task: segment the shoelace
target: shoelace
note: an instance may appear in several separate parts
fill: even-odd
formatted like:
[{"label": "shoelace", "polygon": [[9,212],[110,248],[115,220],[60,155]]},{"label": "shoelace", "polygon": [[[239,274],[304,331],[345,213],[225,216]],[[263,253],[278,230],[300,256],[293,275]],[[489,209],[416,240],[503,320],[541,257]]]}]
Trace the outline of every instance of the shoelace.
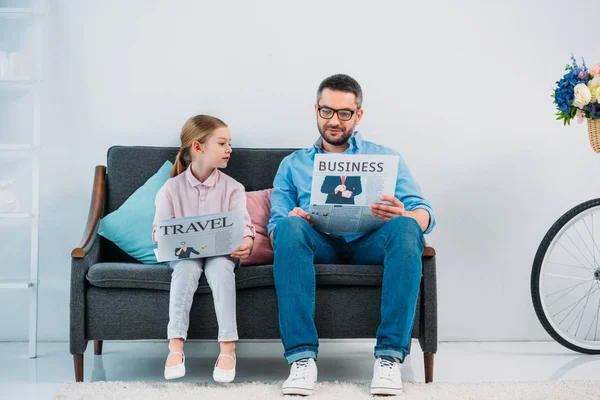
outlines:
[{"label": "shoelace", "polygon": [[302,359],[294,363],[296,367],[294,371],[294,375],[293,379],[297,379],[305,377],[308,373],[309,367],[309,359]]},{"label": "shoelace", "polygon": [[392,374],[394,364],[396,364],[394,362],[384,359],[379,359],[381,368],[380,370],[381,372],[381,377],[386,379],[390,379]]}]

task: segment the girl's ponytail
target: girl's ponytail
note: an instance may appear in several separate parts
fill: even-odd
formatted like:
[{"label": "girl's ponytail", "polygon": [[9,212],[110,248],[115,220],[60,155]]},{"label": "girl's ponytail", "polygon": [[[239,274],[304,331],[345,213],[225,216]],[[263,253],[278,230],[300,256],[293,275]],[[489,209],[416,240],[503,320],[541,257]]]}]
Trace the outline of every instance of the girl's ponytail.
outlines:
[{"label": "girl's ponytail", "polygon": [[180,148],[178,152],[176,157],[175,162],[171,170],[170,177],[174,177],[182,173],[186,170],[189,165],[189,161],[185,159],[187,158],[185,153],[190,149],[184,148]]}]

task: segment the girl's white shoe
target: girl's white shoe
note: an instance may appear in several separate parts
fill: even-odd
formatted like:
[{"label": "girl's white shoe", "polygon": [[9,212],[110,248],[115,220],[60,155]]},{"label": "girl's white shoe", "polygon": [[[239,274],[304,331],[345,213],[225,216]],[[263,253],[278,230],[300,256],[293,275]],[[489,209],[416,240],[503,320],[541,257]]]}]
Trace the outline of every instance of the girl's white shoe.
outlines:
[{"label": "girl's white shoe", "polygon": [[[213,373],[213,377],[214,381],[224,383],[228,383],[233,381],[235,377],[236,371],[236,358],[235,358],[227,354],[220,353],[218,357],[215,365]],[[231,358],[234,362],[234,366],[231,370],[223,369],[217,367],[219,359],[223,356]]]},{"label": "girl's white shoe", "polygon": [[186,372],[185,367],[185,356],[183,352],[179,353],[180,352],[169,352],[167,359],[173,354],[177,354],[182,356],[182,363],[176,365],[172,367],[167,367],[165,362],[164,376],[167,380],[180,378],[184,376]]}]

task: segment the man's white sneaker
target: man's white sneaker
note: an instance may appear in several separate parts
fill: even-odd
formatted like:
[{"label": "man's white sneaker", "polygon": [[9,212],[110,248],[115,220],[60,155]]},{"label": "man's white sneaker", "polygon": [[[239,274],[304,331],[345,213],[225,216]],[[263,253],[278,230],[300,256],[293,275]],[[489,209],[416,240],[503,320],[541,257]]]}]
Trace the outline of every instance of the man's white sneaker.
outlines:
[{"label": "man's white sneaker", "polygon": [[385,359],[377,358],[374,365],[374,371],[371,386],[371,394],[378,395],[397,395],[402,393],[402,384],[400,366],[399,362],[393,362]]},{"label": "man's white sneaker", "polygon": [[314,359],[310,358],[306,358],[297,361],[292,364],[289,377],[284,383],[282,387],[282,393],[285,395],[302,395],[307,396],[313,394],[315,382],[317,381],[318,370]]}]

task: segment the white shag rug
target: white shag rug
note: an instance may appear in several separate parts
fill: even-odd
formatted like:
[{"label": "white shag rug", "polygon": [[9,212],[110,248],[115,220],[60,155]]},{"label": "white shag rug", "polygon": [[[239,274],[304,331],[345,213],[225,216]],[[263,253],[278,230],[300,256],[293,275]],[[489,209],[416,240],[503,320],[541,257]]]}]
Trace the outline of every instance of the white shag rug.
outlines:
[{"label": "white shag rug", "polygon": [[[301,399],[295,396],[283,396],[280,391],[282,382],[268,383],[259,382],[237,383],[225,385],[195,383],[157,383],[135,382],[95,382],[93,383],[68,383],[62,386],[53,399],[60,400],[72,400],[79,399],[92,400],[96,399],[109,400],[149,399],[216,400],[245,399],[251,400],[288,399]],[[464,400],[503,399],[519,400],[600,399],[600,381],[542,381],[538,382],[453,383],[433,383],[429,384],[404,382],[404,394],[396,397],[384,397],[390,400],[394,398],[416,400],[433,399]],[[373,399],[369,391],[370,383],[326,382],[316,384],[314,395],[306,398],[308,400],[350,400]]]}]

